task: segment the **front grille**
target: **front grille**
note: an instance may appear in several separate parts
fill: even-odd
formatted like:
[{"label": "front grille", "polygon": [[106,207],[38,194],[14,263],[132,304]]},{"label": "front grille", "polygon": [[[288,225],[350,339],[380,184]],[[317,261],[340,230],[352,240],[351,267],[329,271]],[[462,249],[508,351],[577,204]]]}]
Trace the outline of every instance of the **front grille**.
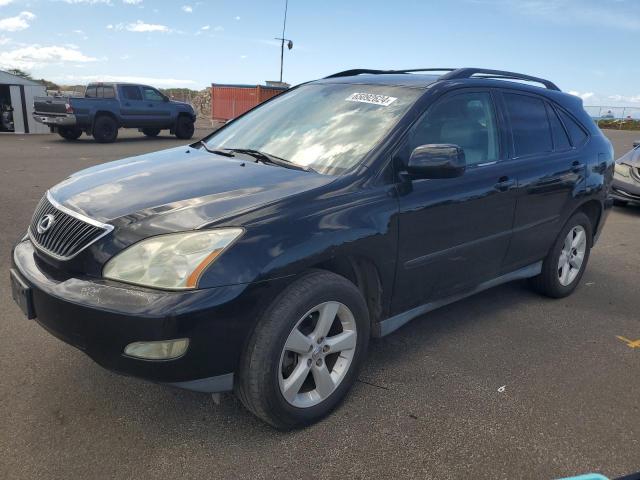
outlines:
[{"label": "front grille", "polygon": [[[75,256],[82,250],[109,232],[113,227],[93,220],[71,211],[59,205],[47,194],[40,201],[34,213],[29,229],[29,236],[36,247],[53,257],[63,260],[67,260]],[[48,215],[53,217],[49,227],[46,231],[38,231],[38,224]]]}]

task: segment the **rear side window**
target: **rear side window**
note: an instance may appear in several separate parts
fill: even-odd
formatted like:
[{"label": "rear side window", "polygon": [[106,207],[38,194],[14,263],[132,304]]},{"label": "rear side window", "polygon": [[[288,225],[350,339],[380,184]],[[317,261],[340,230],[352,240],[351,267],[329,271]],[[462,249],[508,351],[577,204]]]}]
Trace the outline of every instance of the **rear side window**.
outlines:
[{"label": "rear side window", "polygon": [[566,131],[564,127],[560,121],[556,112],[554,108],[547,104],[547,110],[552,132],[553,139],[554,151],[565,151],[571,149],[571,144],[568,136]]},{"label": "rear side window", "polygon": [[516,157],[551,152],[553,148],[550,125],[548,120],[544,101],[540,99],[525,95],[513,94],[505,94],[504,96],[513,134],[513,138]]},{"label": "rear side window", "polygon": [[105,86],[104,89],[104,98],[115,98],[115,94],[114,89],[112,86]]},{"label": "rear side window", "polygon": [[132,100],[142,100],[142,96],[140,90],[137,86],[122,86],[122,91],[125,99]]},{"label": "rear side window", "polygon": [[86,89],[85,96],[85,97],[92,98],[96,98],[97,96],[97,87],[95,86],[90,86]]},{"label": "rear side window", "polygon": [[566,113],[562,109],[558,109],[560,117],[568,132],[572,143],[574,147],[582,145],[587,139],[587,135],[583,128],[572,118]]}]

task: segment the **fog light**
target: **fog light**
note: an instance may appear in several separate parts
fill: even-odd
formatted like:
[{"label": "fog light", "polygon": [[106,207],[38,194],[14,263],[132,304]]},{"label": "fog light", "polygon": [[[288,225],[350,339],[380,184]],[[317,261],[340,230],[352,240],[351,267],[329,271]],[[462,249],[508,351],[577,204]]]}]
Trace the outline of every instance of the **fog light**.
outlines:
[{"label": "fog light", "polygon": [[189,338],[169,340],[162,341],[142,342],[135,342],[128,345],[124,348],[124,353],[129,356],[143,359],[158,360],[162,360],[173,359],[182,356],[187,350],[189,343]]}]

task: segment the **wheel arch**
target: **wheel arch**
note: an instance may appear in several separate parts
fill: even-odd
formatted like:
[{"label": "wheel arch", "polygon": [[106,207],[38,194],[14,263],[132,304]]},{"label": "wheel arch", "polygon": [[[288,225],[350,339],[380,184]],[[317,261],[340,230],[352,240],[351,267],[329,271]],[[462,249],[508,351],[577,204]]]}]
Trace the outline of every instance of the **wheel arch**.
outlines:
[{"label": "wheel arch", "polygon": [[581,204],[573,213],[582,212],[590,219],[592,227],[592,242],[596,239],[599,233],[598,229],[600,226],[600,220],[602,216],[604,208],[601,202],[595,199],[591,199]]},{"label": "wheel arch", "polygon": [[120,122],[118,118],[113,112],[106,110],[97,110],[93,116],[92,127],[92,131],[98,118],[105,116],[111,117],[116,123],[119,129],[121,126]]},{"label": "wheel arch", "polygon": [[374,261],[364,256],[355,256],[350,255],[334,257],[311,266],[310,268],[325,270],[341,276],[345,278],[355,285],[360,291],[364,298],[368,309],[372,331],[375,326],[383,317],[383,288],[380,274]]}]

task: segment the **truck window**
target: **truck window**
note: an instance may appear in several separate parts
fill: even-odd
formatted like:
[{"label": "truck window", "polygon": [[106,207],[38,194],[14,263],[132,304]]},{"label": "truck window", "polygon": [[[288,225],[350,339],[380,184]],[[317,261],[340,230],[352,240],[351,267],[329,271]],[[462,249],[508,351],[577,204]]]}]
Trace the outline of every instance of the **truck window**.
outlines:
[{"label": "truck window", "polygon": [[150,87],[142,87],[145,101],[163,101],[163,96],[156,90]]},{"label": "truck window", "polygon": [[130,86],[122,86],[122,92],[125,99],[132,100],[140,101],[142,100],[142,96],[139,88],[140,87],[128,85]]},{"label": "truck window", "polygon": [[85,93],[85,97],[90,98],[96,98],[97,96],[97,87],[95,86],[88,86]]},{"label": "truck window", "polygon": [[104,89],[104,98],[115,98],[115,94],[114,89],[112,86],[105,86]]},{"label": "truck window", "polygon": [[526,95],[514,94],[509,93],[504,95],[507,109],[512,129],[516,157],[532,154],[537,154],[553,151],[550,125],[543,100]]}]

